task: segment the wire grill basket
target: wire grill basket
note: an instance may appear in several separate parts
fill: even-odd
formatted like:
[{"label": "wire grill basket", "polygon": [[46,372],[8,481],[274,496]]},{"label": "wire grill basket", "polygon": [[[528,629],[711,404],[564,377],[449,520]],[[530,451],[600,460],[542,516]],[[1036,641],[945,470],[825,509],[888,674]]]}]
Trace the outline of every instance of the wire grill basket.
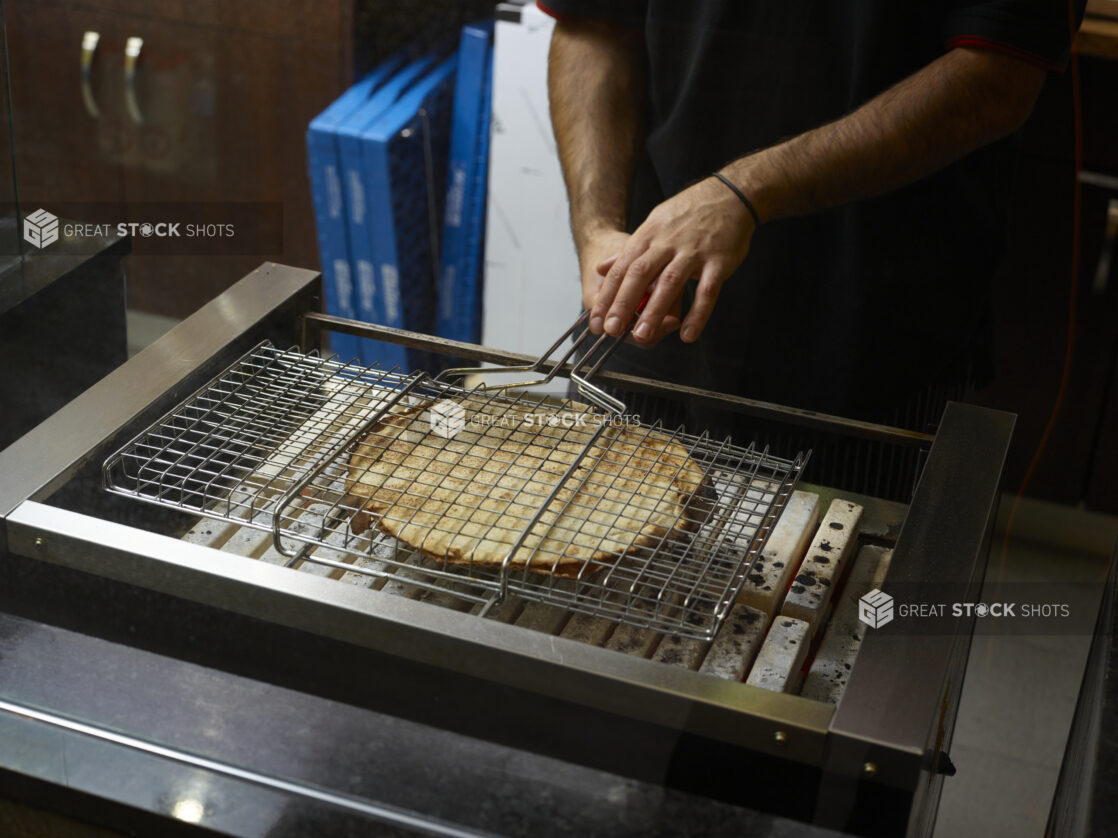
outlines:
[{"label": "wire grill basket", "polygon": [[[103,465],[105,487],[112,492],[273,532],[276,547],[294,563],[303,559],[361,573],[387,576],[407,564],[416,585],[484,604],[512,595],[643,627],[700,639],[714,637],[807,462],[803,454],[791,461],[707,436],[628,422],[626,416],[530,393],[453,385],[421,373],[403,375],[265,344],[255,348],[113,454]],[[313,545],[329,547],[329,555],[364,559],[353,564],[308,552]]]}]

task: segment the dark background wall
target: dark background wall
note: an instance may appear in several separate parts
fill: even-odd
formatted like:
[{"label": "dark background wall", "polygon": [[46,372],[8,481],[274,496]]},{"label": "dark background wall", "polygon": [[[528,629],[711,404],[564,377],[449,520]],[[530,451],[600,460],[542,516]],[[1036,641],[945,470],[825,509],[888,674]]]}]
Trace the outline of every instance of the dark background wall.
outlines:
[{"label": "dark background wall", "polygon": [[[1076,205],[1074,74],[1052,75],[1023,134],[1022,154],[1013,197],[1007,259],[996,281],[995,296],[997,380],[974,399],[980,403],[1017,413],[1019,417],[1006,477],[1006,490],[1017,491],[1035,457],[1064,380],[1070,306],[1074,289],[1076,303],[1071,357],[1057,417],[1026,491],[1033,496],[1118,514],[1118,383],[1115,359],[1118,354],[1118,259],[1112,261],[1108,275],[1096,280],[1110,199],[1118,198],[1117,190],[1080,182],[1078,256],[1074,272]],[[1114,108],[1118,62],[1096,56],[1078,56],[1078,76],[1081,111],[1082,164],[1085,171],[1111,177],[1118,175],[1118,108]]]}]

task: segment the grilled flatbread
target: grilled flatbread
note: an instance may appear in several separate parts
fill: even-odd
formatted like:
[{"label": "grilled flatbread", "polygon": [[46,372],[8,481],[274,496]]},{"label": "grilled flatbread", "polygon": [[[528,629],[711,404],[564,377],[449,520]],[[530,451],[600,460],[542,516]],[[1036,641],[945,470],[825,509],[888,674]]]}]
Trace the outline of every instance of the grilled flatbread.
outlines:
[{"label": "grilled flatbread", "polygon": [[[577,460],[603,418],[570,401],[561,407],[526,405],[479,395],[404,408],[386,417],[369,431],[350,456],[346,492],[356,513],[349,524],[356,535],[366,530],[373,519],[381,530],[432,557],[456,564],[500,567],[521,532]],[[617,557],[695,528],[705,496],[704,472],[683,446],[665,433],[638,426],[609,425],[573,471],[510,561],[511,566],[567,576],[593,571],[595,563],[614,562]],[[431,407],[436,414],[455,413],[466,425],[448,438],[432,430]]]}]

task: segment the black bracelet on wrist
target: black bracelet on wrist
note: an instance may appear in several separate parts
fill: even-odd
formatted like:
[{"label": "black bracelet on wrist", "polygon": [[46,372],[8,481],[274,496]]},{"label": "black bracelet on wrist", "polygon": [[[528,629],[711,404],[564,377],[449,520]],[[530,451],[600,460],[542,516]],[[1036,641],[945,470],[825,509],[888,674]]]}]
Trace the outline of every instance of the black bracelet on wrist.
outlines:
[{"label": "black bracelet on wrist", "polygon": [[720,172],[714,172],[712,176],[719,180],[724,184],[739,198],[751,215],[757,227],[761,226],[761,222],[758,213],[752,204],[739,188]]}]

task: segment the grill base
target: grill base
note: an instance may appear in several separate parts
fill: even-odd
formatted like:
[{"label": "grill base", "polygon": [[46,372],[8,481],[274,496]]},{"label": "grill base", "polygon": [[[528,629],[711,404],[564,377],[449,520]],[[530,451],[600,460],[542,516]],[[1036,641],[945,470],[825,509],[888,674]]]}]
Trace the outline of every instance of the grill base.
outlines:
[{"label": "grill base", "polygon": [[[742,789],[742,766],[759,766],[795,790],[805,805],[795,816],[831,826],[874,825],[890,833],[926,834],[940,785],[926,756],[949,744],[971,626],[959,623],[949,634],[898,634],[892,625],[867,636],[843,701],[837,709],[793,696],[742,687],[554,637],[257,563],[230,561],[220,553],[48,505],[49,496],[85,464],[98,462],[130,435],[261,338],[321,325],[488,362],[509,362],[509,354],[312,315],[319,278],[309,272],[265,265],[0,456],[1,578],[0,594],[65,621],[87,614],[90,632],[106,625],[137,646],[165,639],[170,652],[253,674],[264,707],[256,715],[272,718],[268,702],[284,703],[268,684],[296,680],[303,690],[351,695],[353,704],[383,702],[406,717],[410,707],[431,711],[449,730],[461,725],[489,737],[521,736],[537,742],[565,711],[620,722],[586,729],[601,737],[585,744],[587,760],[621,759],[609,746],[640,748],[649,729],[660,730],[672,757],[655,765],[664,777],[677,778],[676,763],[700,741],[692,776],[718,784],[701,760],[717,766],[729,750],[739,794],[756,795],[765,809],[781,805],[767,786]],[[943,582],[949,599],[969,600],[985,567],[988,532],[1013,417],[954,404],[945,413],[896,546],[892,570],[910,580]],[[611,381],[742,411],[918,448],[933,442],[926,436],[693,390],[611,375]],[[231,714],[201,712],[192,698],[204,684],[191,684],[176,694],[143,691],[153,714],[180,705],[201,725]],[[96,703],[94,679],[48,694]],[[130,727],[133,718],[87,704],[83,716]],[[373,727],[357,724],[338,737],[369,750]],[[202,749],[224,741],[201,730],[190,742]],[[898,683],[904,685],[905,702],[881,702]],[[143,685],[145,671],[139,663],[127,677]],[[877,767],[871,778],[862,771],[868,761]],[[304,347],[318,338],[304,331]],[[477,720],[470,716],[477,688]]]}]

